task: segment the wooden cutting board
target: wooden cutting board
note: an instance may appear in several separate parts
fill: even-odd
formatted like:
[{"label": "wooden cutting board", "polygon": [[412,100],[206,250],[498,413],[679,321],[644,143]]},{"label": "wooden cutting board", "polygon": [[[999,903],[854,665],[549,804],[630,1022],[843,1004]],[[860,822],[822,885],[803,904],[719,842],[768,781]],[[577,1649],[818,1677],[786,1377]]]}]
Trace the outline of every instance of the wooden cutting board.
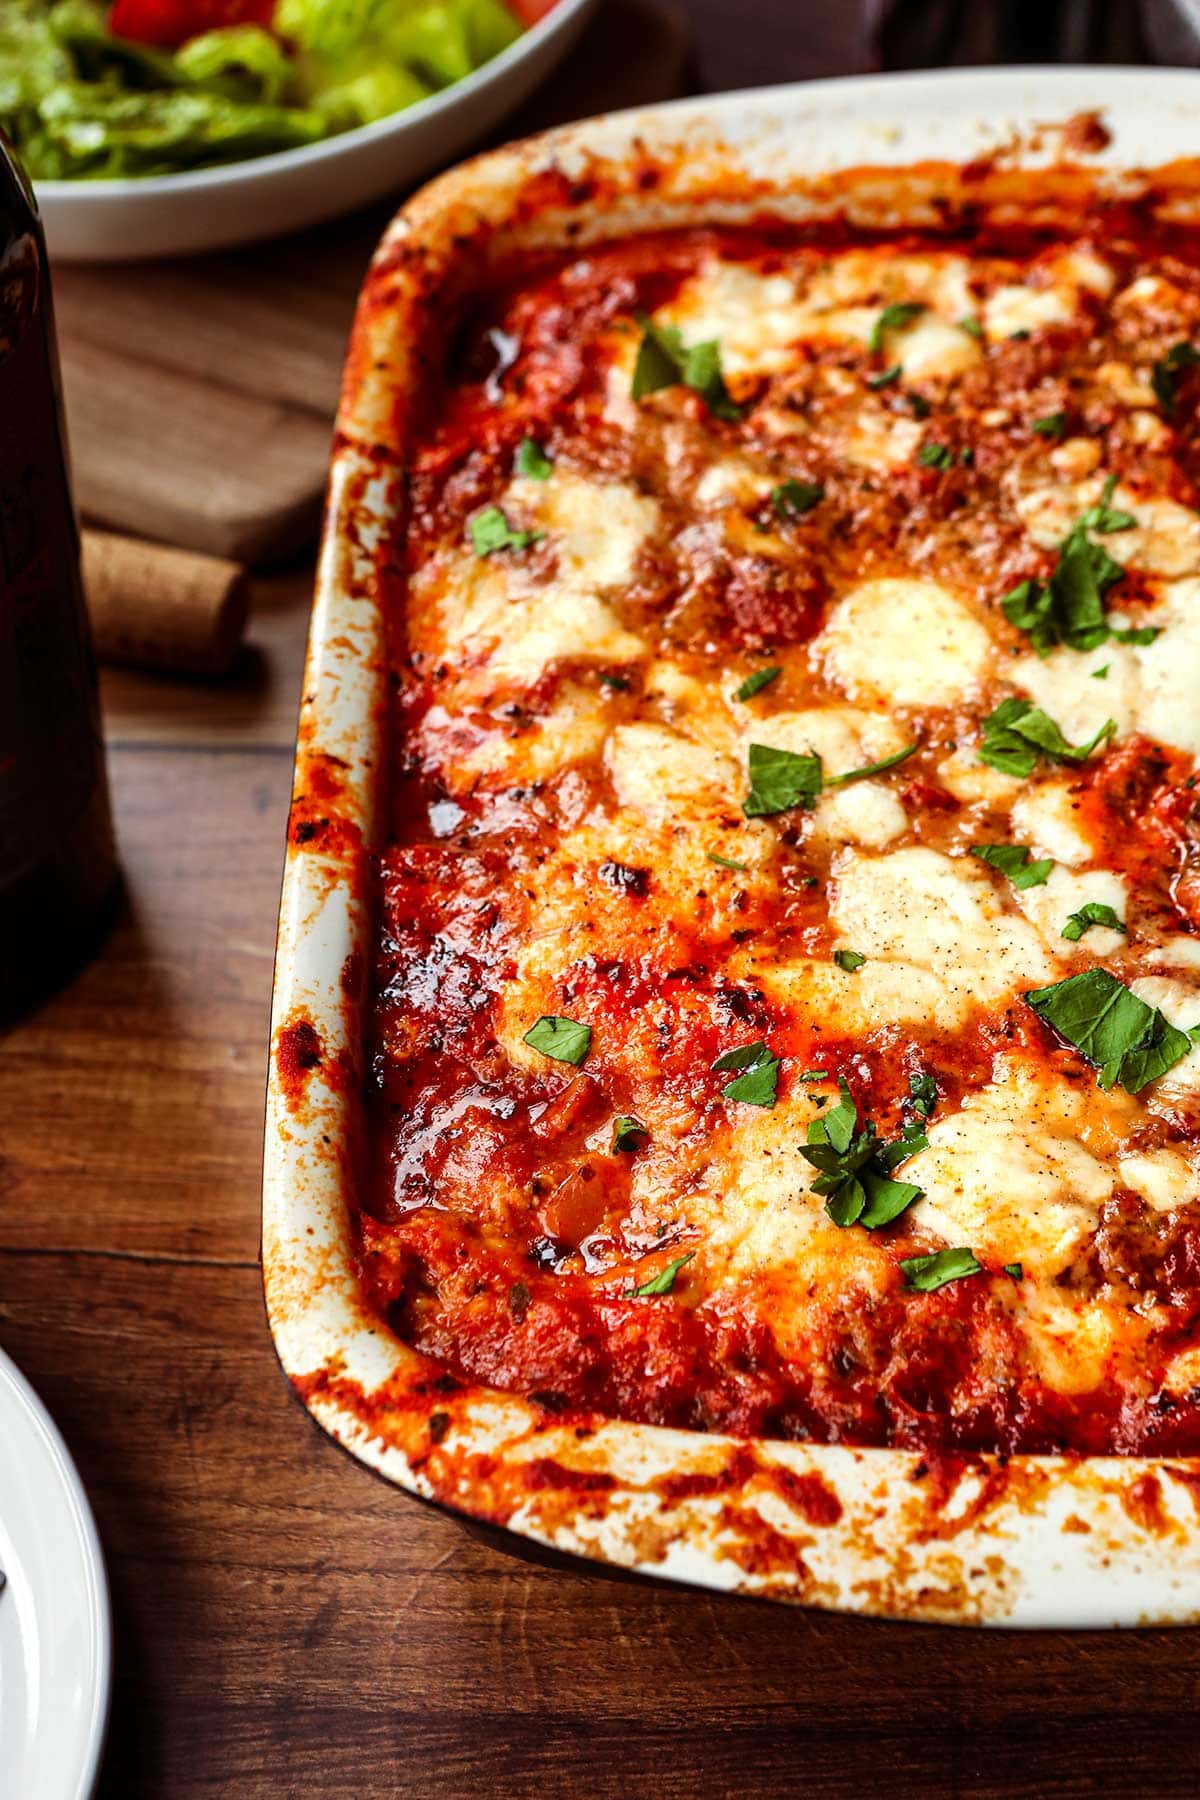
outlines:
[{"label": "wooden cutting board", "polygon": [[[402,194],[377,209],[291,239],[223,255],[157,264],[63,267],[53,272],[76,498],[87,521],[256,564],[276,561],[309,545],[318,522],[345,342],[359,284],[376,241]],[[593,113],[672,97],[683,90],[688,44],[687,26],[671,0],[607,0],[572,53],[533,100],[505,123],[505,138]]]}]

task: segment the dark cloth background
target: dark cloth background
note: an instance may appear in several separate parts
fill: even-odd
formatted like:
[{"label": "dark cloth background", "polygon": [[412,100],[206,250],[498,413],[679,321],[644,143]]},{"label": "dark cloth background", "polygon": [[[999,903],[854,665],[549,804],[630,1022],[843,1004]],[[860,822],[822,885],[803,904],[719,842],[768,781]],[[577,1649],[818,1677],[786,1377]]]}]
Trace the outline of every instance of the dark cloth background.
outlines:
[{"label": "dark cloth background", "polygon": [[[1148,61],[1184,64],[1200,63],[1200,0],[890,0],[735,0],[683,0],[695,32],[695,85],[708,91],[875,70],[1049,61],[1129,63]],[[730,32],[730,18],[737,18],[737,32]]]}]

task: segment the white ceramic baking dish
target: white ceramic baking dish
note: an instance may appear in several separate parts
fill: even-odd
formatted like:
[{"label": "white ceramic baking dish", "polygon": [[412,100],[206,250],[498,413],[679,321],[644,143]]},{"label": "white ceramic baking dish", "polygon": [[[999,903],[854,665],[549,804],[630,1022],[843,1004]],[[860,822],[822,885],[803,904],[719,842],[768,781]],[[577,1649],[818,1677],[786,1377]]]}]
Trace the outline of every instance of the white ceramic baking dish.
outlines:
[{"label": "white ceramic baking dish", "polygon": [[[589,121],[501,151],[444,175],[411,202],[386,234],[363,292],[347,366],[307,664],[277,956],[265,1155],[263,1257],[270,1320],[283,1368],[317,1421],[361,1460],[403,1488],[556,1549],[664,1577],[832,1608],[944,1621],[1069,1626],[1180,1622],[1200,1617],[1200,1462],[1042,1457],[923,1457],[914,1453],[736,1440],[599,1419],[563,1421],[516,1396],[464,1385],[404,1346],[360,1301],[350,1227],[361,1152],[362,1045],[372,903],[371,849],[381,816],[385,737],[381,598],[392,582],[411,397],[439,340],[437,324],[497,260],[532,246],[592,240],[660,224],[842,211],[859,222],[929,219],[963,202],[1029,206],[1028,169],[1036,168],[1045,206],[1067,218],[1083,196],[1150,186],[1165,206],[1191,206],[1200,190],[1200,76],[1146,69],[975,71],[829,82],[684,103]],[[1104,133],[1049,124],[1097,108],[1112,140],[1093,152]]]}]

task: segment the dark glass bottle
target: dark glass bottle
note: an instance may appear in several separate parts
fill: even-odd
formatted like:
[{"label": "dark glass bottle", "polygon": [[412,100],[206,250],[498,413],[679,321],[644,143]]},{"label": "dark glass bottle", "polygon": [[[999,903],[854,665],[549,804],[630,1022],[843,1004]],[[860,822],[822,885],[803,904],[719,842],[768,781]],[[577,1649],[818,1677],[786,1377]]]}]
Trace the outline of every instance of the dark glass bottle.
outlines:
[{"label": "dark glass bottle", "polygon": [[116,885],[116,866],[98,708],[95,668],[80,579],[78,530],[71,497],[45,243],[31,190],[0,133],[0,1021],[6,1021],[64,980],[98,942]]}]

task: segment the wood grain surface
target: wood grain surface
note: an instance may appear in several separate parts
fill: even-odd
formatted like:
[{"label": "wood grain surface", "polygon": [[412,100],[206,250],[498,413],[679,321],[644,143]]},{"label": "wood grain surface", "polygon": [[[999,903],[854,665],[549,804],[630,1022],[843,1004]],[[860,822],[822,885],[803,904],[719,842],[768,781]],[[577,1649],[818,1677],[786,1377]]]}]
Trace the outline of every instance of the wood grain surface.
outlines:
[{"label": "wood grain surface", "polygon": [[109,670],[103,696],[128,900],[104,951],[76,982],[0,1042],[0,1341],[33,1380],[61,1424],[94,1501],[114,1593],[118,1677],[102,1793],[112,1800],[412,1796],[416,1800],[706,1800],[822,1796],[1193,1796],[1200,1792],[1200,1633],[991,1635],[823,1616],[532,1562],[391,1489],[336,1449],[288,1395],[266,1331],[258,1264],[259,1164],[272,945],[311,569],[301,564],[254,584],[251,640],[230,682],[217,686]]}]

